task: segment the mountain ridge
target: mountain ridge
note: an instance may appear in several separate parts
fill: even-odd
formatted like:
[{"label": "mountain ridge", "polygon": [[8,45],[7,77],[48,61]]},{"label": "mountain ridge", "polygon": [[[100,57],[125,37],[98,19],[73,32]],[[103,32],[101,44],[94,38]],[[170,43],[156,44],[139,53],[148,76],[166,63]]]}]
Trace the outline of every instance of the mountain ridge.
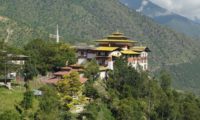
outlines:
[{"label": "mountain ridge", "polygon": [[196,19],[196,21],[189,19],[185,17],[169,11],[157,5],[150,1],[148,1],[148,3],[142,6],[143,0],[133,0],[135,1],[127,0],[120,0],[120,2],[124,4],[131,9],[137,10],[142,7],[143,8],[141,11],[137,11],[151,18],[157,22],[175,30],[175,31],[183,33],[187,35],[196,39],[200,38],[199,31],[200,33],[200,25],[198,21]]}]

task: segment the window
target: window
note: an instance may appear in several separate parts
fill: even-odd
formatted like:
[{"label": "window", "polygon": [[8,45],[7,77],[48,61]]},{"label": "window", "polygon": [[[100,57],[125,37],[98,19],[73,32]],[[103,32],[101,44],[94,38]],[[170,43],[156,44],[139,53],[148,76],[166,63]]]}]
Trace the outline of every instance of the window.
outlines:
[{"label": "window", "polygon": [[105,52],[100,52],[100,56],[105,56]]},{"label": "window", "polygon": [[84,56],[84,52],[82,51],[80,52],[81,56]]}]

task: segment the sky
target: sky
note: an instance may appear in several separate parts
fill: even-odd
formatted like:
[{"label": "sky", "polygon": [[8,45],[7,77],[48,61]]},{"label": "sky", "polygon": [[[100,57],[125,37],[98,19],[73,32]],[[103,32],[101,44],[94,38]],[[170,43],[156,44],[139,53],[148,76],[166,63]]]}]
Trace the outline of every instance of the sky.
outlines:
[{"label": "sky", "polygon": [[152,2],[162,7],[167,9],[172,12],[177,13],[183,16],[187,17],[191,19],[195,19],[195,17],[198,17],[200,20],[200,0],[149,0]]}]

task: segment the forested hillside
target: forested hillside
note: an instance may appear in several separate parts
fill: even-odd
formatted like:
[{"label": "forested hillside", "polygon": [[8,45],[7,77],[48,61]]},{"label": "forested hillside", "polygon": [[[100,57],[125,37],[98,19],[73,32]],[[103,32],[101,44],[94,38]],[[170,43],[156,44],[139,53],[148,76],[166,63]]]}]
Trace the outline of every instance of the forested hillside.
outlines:
[{"label": "forested hillside", "polygon": [[[178,34],[164,27],[160,26],[149,19],[133,11],[131,11],[116,0],[100,0],[102,1],[94,0],[86,0],[82,1],[78,0],[41,0],[22,0],[18,1],[12,0],[7,1],[0,1],[0,15],[9,17],[14,20],[18,23],[22,23],[26,25],[35,30],[47,31],[49,33],[54,33],[56,24],[59,24],[60,28],[61,36],[67,41],[75,42],[84,41],[91,41],[95,39],[101,38],[114,31],[119,30],[125,33],[129,36],[147,45],[152,49],[152,53],[153,63],[164,63],[168,64],[175,63],[179,63],[187,61],[195,57],[194,52],[198,50],[199,46],[196,42],[188,38],[183,35]],[[35,38],[41,37],[37,35],[32,36]],[[15,40],[15,44],[20,42]],[[20,38],[22,35],[17,34]],[[28,31],[27,34],[31,34]],[[42,32],[40,35],[43,36]],[[22,39],[23,41],[27,39]]]},{"label": "forested hillside", "polygon": [[[56,85],[43,85],[38,89],[42,91],[42,96],[35,96],[31,90],[31,81],[26,83],[26,91],[20,94],[15,92],[17,94],[18,102],[13,103],[5,107],[5,104],[0,104],[0,118],[3,120],[20,120],[24,119],[39,120],[148,120],[197,120],[200,116],[200,99],[192,94],[178,92],[171,87],[171,78],[169,74],[163,71],[159,75],[159,79],[154,79],[149,77],[147,72],[138,72],[133,68],[126,65],[126,61],[122,59],[117,59],[113,71],[109,71],[109,78],[105,80],[94,79],[99,69],[95,61],[89,62],[85,72],[89,80],[83,85],[80,83],[78,73],[74,71],[66,75],[64,79],[59,81]],[[1,88],[0,94],[5,96],[1,102],[6,103],[5,99],[10,101],[9,97],[5,92],[6,90]],[[82,106],[82,110],[78,109]],[[14,95],[10,90],[9,92]],[[6,108],[9,106],[10,109]]]},{"label": "forested hillside", "polygon": [[97,39],[99,39],[117,30],[124,32],[127,36],[131,37],[144,45],[146,45],[151,49],[150,58],[150,66],[152,71],[159,69],[162,66],[178,64],[188,62],[194,58],[199,55],[200,43],[181,34],[179,34],[165,27],[161,26],[154,22],[150,19],[134,11],[129,9],[125,6],[121,4],[118,0],[17,0],[19,1],[13,0],[6,1],[0,0],[0,15],[5,17],[9,20],[0,20],[0,35],[1,39],[5,40],[7,37],[7,30],[13,31],[9,38],[9,43],[18,47],[23,45],[32,39],[38,38],[49,39],[48,36],[51,33],[55,33],[57,23],[59,25],[60,33],[62,40],[67,41],[72,43],[87,42],[91,42]]},{"label": "forested hillside", "polygon": [[174,65],[169,67],[169,72],[170,70],[175,80],[173,83],[174,87],[179,89],[188,91],[192,91],[197,94],[200,95],[200,90],[199,86],[200,82],[200,76],[199,72],[200,70],[200,66],[199,62],[200,60],[198,57],[197,59],[190,61],[192,62],[185,63],[178,65]]},{"label": "forested hillside", "polygon": [[29,41],[30,41],[37,36],[39,38],[46,38],[44,37],[48,34],[42,30],[38,29],[31,28],[31,27],[22,23],[18,22],[17,22],[14,20],[4,16],[0,16],[0,41],[4,41],[8,43],[9,44],[18,46],[22,46],[28,42]]}]

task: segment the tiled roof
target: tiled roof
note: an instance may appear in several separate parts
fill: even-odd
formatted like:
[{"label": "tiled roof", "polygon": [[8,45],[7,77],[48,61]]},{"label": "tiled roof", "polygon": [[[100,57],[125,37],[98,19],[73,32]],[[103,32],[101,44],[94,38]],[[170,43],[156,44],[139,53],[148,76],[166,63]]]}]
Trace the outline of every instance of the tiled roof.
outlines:
[{"label": "tiled roof", "polygon": [[71,72],[67,71],[57,71],[59,72],[55,72],[54,75],[57,76],[62,76],[67,75]]},{"label": "tiled roof", "polygon": [[124,50],[120,52],[123,54],[140,54],[140,53],[132,51],[133,50]]},{"label": "tiled roof", "polygon": [[144,46],[137,46],[130,48],[134,51],[140,52],[145,51],[150,52],[150,49],[148,47]]},{"label": "tiled roof", "polygon": [[82,84],[86,82],[88,79],[84,77],[80,77],[80,81]]},{"label": "tiled roof", "polygon": [[94,50],[101,51],[113,51],[119,48],[117,47],[98,47]]},{"label": "tiled roof", "polygon": [[96,40],[96,42],[114,42],[118,43],[116,42],[120,43],[118,42],[123,43],[133,43],[137,42],[133,40],[129,40],[123,39],[125,40],[117,39],[104,39],[100,40]]},{"label": "tiled roof", "polygon": [[55,84],[61,79],[55,78],[51,78],[47,80],[42,80],[42,82],[49,84]]}]

